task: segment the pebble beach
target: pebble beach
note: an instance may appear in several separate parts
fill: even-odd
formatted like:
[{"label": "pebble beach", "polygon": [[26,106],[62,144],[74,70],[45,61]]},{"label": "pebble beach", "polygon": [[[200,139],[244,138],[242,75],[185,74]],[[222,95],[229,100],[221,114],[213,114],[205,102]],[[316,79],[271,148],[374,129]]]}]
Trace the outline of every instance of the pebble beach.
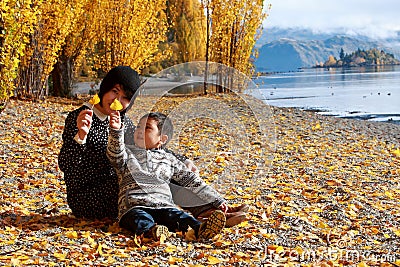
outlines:
[{"label": "pebble beach", "polygon": [[[11,100],[0,114],[0,167],[0,265],[38,266],[42,265],[67,266],[73,265],[92,266],[313,266],[400,266],[400,188],[399,184],[400,166],[400,125],[381,122],[372,122],[323,116],[313,112],[290,108],[265,107],[256,100],[243,101],[244,97],[235,95],[209,95],[200,107],[193,97],[167,97],[157,103],[157,110],[168,113],[180,106],[193,113],[216,109],[215,103],[226,106],[245,127],[238,126],[237,136],[223,127],[225,122],[203,117],[193,119],[183,125],[172,148],[194,159],[201,169],[200,173],[209,183],[214,184],[232,205],[246,203],[250,205],[247,222],[225,230],[218,238],[205,244],[186,240],[178,234],[164,243],[137,246],[130,235],[118,227],[115,222],[91,221],[73,218],[67,205],[63,175],[57,165],[57,155],[62,143],[61,136],[66,114],[80,105],[84,100],[51,98],[41,102]],[[268,136],[260,135],[258,124],[267,124]],[[243,128],[248,138],[242,144],[239,140]],[[268,118],[254,118],[254,114],[265,114]],[[140,98],[135,105],[140,105]]]}]

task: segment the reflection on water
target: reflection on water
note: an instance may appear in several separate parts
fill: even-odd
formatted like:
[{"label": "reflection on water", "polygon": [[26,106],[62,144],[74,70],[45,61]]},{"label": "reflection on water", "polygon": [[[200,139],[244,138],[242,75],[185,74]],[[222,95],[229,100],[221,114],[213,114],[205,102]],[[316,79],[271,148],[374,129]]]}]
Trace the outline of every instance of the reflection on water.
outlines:
[{"label": "reflection on water", "polygon": [[254,80],[261,90],[265,100],[270,105],[282,107],[296,107],[309,110],[314,110],[325,115],[371,120],[396,122],[400,122],[400,66],[374,66],[372,67],[363,67],[347,69],[306,69],[300,72],[280,73],[276,73],[260,77]]}]

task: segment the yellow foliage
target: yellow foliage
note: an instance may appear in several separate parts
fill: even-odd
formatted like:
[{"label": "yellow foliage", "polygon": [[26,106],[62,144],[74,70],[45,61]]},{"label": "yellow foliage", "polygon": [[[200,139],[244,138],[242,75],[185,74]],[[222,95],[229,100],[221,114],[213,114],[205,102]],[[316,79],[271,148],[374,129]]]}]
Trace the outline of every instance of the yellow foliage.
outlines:
[{"label": "yellow foliage", "polygon": [[19,67],[19,76],[17,82],[17,91],[18,95],[24,95],[33,96],[38,98],[44,95],[48,76],[51,72],[59,56],[62,47],[65,43],[66,38],[73,29],[84,11],[83,7],[87,1],[75,0],[51,0],[49,1],[35,1],[35,6],[38,6],[37,19],[32,25],[33,29],[29,44],[24,51]]},{"label": "yellow foliage", "polygon": [[161,42],[166,40],[167,25],[165,11],[165,1],[161,0],[145,0],[125,1],[123,5],[118,1],[107,0],[99,1],[99,12],[97,15],[97,21],[98,27],[97,32],[98,42],[97,52],[94,59],[95,63],[95,67],[107,71],[117,65],[126,65],[130,66],[134,69],[139,70],[153,62],[161,59],[167,55],[158,53],[158,46]]},{"label": "yellow foliage", "polygon": [[17,77],[19,63],[24,50],[29,41],[29,36],[33,31],[36,22],[38,11],[38,4],[42,1],[35,1],[32,4],[30,1],[2,0],[0,4],[1,20],[3,29],[0,33],[0,78],[0,101],[9,99],[8,97],[12,96],[15,89],[14,79]]},{"label": "yellow foliage", "polygon": [[333,57],[335,56],[330,55],[328,59],[328,60],[323,64],[327,66],[332,66],[337,64],[337,62],[335,58]]},{"label": "yellow foliage", "polygon": [[[34,0],[28,1],[2,0],[0,6],[3,31],[0,34],[1,77],[0,84],[0,100],[6,99],[15,92],[20,96],[32,96],[38,98],[46,94],[47,80],[56,62],[66,60],[74,66],[89,51],[88,57],[96,69],[101,69],[105,72],[117,65],[128,65],[139,71],[153,63],[170,57],[172,51],[180,55],[179,61],[202,60],[205,54],[205,19],[198,1],[169,0],[170,26],[177,28],[173,45],[166,44],[168,24],[166,14],[166,0],[147,0],[129,1],[100,0]],[[249,61],[253,48],[258,30],[265,15],[262,12],[262,1],[258,0],[208,2],[207,6],[212,10],[212,36],[210,40],[211,56],[209,60],[224,63],[246,74],[251,74],[252,67]]]},{"label": "yellow foliage", "polygon": [[173,51],[173,57],[172,59],[173,63],[178,63],[194,61],[204,61],[206,44],[206,26],[204,13],[202,8],[200,8],[200,4],[198,0],[172,0],[168,2],[168,12],[170,19],[169,23],[172,29],[173,39],[173,45],[171,46]]},{"label": "yellow foliage", "polygon": [[210,41],[210,47],[211,51],[210,60],[216,62],[222,63],[238,70],[246,75],[251,76],[253,69],[250,59],[252,55],[255,42],[259,38],[258,33],[262,26],[262,22],[266,16],[263,12],[263,0],[225,0],[223,1],[211,1],[209,6],[212,11],[211,14],[212,25]]}]

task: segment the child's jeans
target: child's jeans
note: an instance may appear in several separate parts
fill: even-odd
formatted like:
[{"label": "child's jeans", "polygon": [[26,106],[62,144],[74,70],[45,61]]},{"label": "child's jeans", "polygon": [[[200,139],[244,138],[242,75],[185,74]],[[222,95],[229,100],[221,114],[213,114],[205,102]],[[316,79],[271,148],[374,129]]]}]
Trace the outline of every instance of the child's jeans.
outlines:
[{"label": "child's jeans", "polygon": [[120,227],[124,228],[138,235],[140,235],[146,232],[152,228],[155,224],[167,226],[170,232],[175,232],[179,231],[186,232],[189,226],[197,233],[202,223],[189,214],[183,211],[176,208],[162,208],[158,209],[144,208],[134,208],[129,211],[121,218],[119,223]]}]

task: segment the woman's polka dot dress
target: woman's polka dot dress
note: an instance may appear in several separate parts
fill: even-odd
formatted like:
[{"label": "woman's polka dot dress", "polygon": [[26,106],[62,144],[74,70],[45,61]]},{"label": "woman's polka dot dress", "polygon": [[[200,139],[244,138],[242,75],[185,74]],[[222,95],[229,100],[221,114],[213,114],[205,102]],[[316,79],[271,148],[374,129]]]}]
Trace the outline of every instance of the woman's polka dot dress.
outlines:
[{"label": "woman's polka dot dress", "polygon": [[[85,144],[80,144],[75,141],[74,138],[78,131],[76,123],[77,117],[82,110],[89,109],[85,106],[82,107],[69,113],[65,123],[64,131],[62,136],[63,140],[63,144],[59,156],[58,161],[60,169],[64,172],[64,179],[66,184],[68,204],[75,216],[80,217],[101,219],[102,218],[116,218],[118,214],[118,183],[117,176],[112,166],[106,156],[106,151],[109,129],[109,118],[102,120],[94,114],[91,127]],[[125,128],[127,138],[133,139],[132,134],[134,130],[134,126],[130,119],[125,119]]]}]

